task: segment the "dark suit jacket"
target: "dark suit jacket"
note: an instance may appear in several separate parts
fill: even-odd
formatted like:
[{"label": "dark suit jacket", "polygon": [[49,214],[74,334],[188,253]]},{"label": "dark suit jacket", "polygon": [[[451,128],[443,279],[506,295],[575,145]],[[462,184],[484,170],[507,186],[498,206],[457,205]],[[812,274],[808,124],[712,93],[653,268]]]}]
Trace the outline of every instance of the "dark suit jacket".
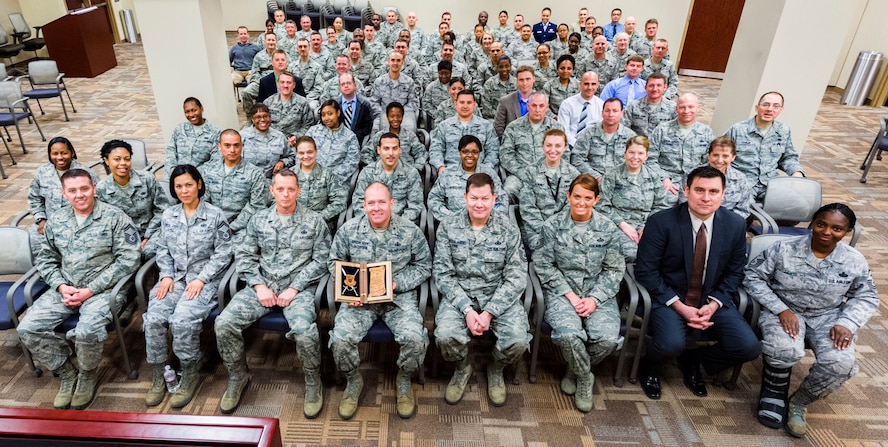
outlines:
[{"label": "dark suit jacket", "polygon": [[[359,145],[363,146],[365,138],[371,134],[375,118],[372,107],[366,98],[360,95],[356,95],[355,108],[352,117],[351,129],[355,134],[358,139]],[[337,99],[342,105],[342,97],[341,95]],[[344,117],[345,110],[342,111]]]},{"label": "dark suit jacket", "polygon": [[504,96],[499,99],[494,122],[494,128],[501,143],[506,126],[510,123],[521,116],[519,97],[517,91]]},{"label": "dark suit jacket", "polygon": [[[638,249],[635,272],[637,281],[648,289],[655,304],[663,305],[675,296],[684,299],[687,292],[693,258],[694,237],[687,202],[659,212],[648,218]],[[745,221],[736,214],[719,207],[714,216],[709,256],[703,286],[703,297],[710,296],[719,300],[725,308],[735,307],[733,299],[743,278],[743,272],[746,262]]]},{"label": "dark suit jacket", "polygon": [[[259,86],[259,91],[257,97],[256,102],[260,102],[277,93],[277,82],[274,73],[270,73],[260,79]],[[298,94],[305,98],[306,95],[301,77],[295,75],[295,84],[294,93]]]}]

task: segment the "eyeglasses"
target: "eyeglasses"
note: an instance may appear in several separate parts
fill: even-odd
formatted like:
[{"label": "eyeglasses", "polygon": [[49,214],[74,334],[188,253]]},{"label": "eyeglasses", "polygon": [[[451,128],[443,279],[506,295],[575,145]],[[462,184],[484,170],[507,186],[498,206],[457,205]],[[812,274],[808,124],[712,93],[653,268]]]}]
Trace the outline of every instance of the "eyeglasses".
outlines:
[{"label": "eyeglasses", "polygon": [[780,109],[784,106],[783,105],[779,103],[762,103],[758,105],[765,109]]}]

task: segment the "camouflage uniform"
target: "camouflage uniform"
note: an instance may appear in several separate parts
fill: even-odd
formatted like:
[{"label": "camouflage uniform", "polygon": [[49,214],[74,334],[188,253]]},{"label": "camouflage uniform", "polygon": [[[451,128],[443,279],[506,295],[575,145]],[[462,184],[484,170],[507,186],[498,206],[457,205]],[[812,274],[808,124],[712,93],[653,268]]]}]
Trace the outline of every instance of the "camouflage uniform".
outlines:
[{"label": "camouflage uniform", "polygon": [[387,48],[392,48],[394,44],[398,39],[399,32],[403,29],[405,29],[404,24],[396,20],[394,24],[390,24],[384,19],[380,24],[380,26],[375,38]]},{"label": "camouflage uniform", "polygon": [[370,85],[375,78],[376,67],[368,57],[362,55],[361,59],[355,64],[350,60],[351,67],[350,70],[352,72],[355,79],[366,85]]},{"label": "camouflage uniform", "polygon": [[503,53],[507,55],[512,59],[513,65],[517,65],[520,61],[532,61],[536,59],[536,49],[538,44],[532,37],[529,42],[525,42],[519,38],[511,43],[510,43],[508,47]]},{"label": "camouflage uniform", "polygon": [[381,318],[391,331],[400,348],[397,366],[409,374],[420,368],[424,360],[429,341],[418,306],[416,290],[431,274],[432,260],[427,241],[419,228],[404,218],[393,214],[388,227],[381,233],[377,233],[371,226],[366,216],[347,221],[337,232],[331,248],[328,268],[334,276],[334,259],[355,262],[373,262],[390,260],[392,264],[392,280],[397,285],[392,303],[367,304],[360,307],[342,306],[336,316],[329,342],[339,371],[348,372],[357,369],[360,364],[358,345],[375,321]]},{"label": "camouflage uniform", "polygon": [[400,216],[416,224],[419,223],[420,215],[424,207],[423,200],[424,196],[422,182],[417,170],[399,161],[391,174],[385,172],[379,160],[365,167],[359,174],[352,198],[353,210],[356,217],[364,214],[364,210],[361,204],[364,198],[366,188],[371,184],[377,182],[385,184],[388,188],[394,201],[392,214]]},{"label": "camouflage uniform", "polygon": [[557,78],[557,73],[554,61],[550,60],[549,66],[545,69],[541,68],[538,59],[532,66],[534,70],[535,81],[533,87],[533,91],[541,91],[546,82]]},{"label": "camouflage uniform", "polygon": [[265,208],[270,201],[270,197],[267,180],[261,170],[242,158],[238,165],[226,173],[226,168],[221,157],[204,165],[200,168],[206,188],[206,199],[224,211],[230,224],[231,231],[236,233],[245,228],[251,217],[259,210]]},{"label": "camouflage uniform", "polygon": [[437,124],[431,135],[431,142],[429,152],[430,164],[436,169],[442,166],[451,166],[460,165],[460,159],[458,153],[458,143],[462,136],[472,134],[479,138],[482,144],[481,162],[496,168],[499,164],[498,152],[499,148],[499,140],[491,122],[474,114],[468,123],[462,123],[456,115]]},{"label": "camouflage uniform", "polygon": [[[666,197],[666,192],[656,172],[644,164],[638,174],[633,175],[629,173],[625,164],[610,171],[605,174],[600,186],[600,200],[595,208],[612,220],[618,227],[621,222],[626,222],[636,230],[643,229],[647,218],[653,213],[671,206]],[[638,244],[627,236],[624,232],[620,230],[622,250],[627,262],[634,262],[636,255]]]},{"label": "camouflage uniform", "polygon": [[435,318],[435,335],[436,343],[446,361],[462,362],[466,359],[471,335],[467,327],[465,316],[470,308],[480,313],[487,311],[493,316],[489,328],[496,337],[493,353],[493,360],[504,365],[514,363],[528,350],[530,339],[528,319],[522,301],[527,279],[527,262],[520,238],[520,232],[505,213],[492,213],[484,228],[477,232],[471,227],[467,211],[446,218],[438,228],[434,264],[434,278],[442,297]]},{"label": "camouflage uniform", "polygon": [[676,103],[663,97],[658,104],[651,104],[646,96],[629,103],[625,110],[621,123],[625,126],[630,127],[636,134],[648,137],[652,134],[653,130],[661,123],[677,119],[676,107]]},{"label": "camouflage uniform", "polygon": [[289,64],[288,68],[294,75],[299,76],[302,80],[303,86],[306,93],[306,99],[311,96],[310,92],[315,92],[319,91],[321,86],[325,80],[326,76],[324,67],[309,58],[308,62],[302,62],[298,55],[291,59],[294,61]]},{"label": "camouflage uniform", "polygon": [[805,173],[799,162],[799,156],[794,148],[789,127],[783,123],[774,121],[768,131],[763,131],[757,128],[754,117],[747,120],[739,122],[731,126],[725,134],[736,142],[737,150],[737,156],[733,163],[736,168],[745,174],[753,185],[756,198],[763,198],[766,187],[769,179],[778,176],[777,168],[789,174],[796,172]]},{"label": "camouflage uniform", "polygon": [[658,72],[664,74],[667,78],[667,88],[664,93],[664,97],[671,100],[677,95],[678,85],[678,75],[674,63],[668,60],[664,59],[659,63],[655,63],[650,60],[650,58],[646,58],[644,64],[643,72],[638,76],[646,81],[651,73]]},{"label": "camouflage uniform", "polygon": [[[815,355],[815,362],[799,389],[814,398],[822,398],[839,388],[844,382],[857,373],[854,357],[854,341],[858,330],[872,317],[879,306],[880,300],[866,260],[858,251],[840,242],[824,260],[816,259],[811,249],[811,235],[775,242],[747,265],[743,284],[749,295],[763,306],[758,322],[763,336],[762,353],[767,362],[778,368],[792,368],[805,354],[805,341],[809,342]],[[852,331],[852,343],[844,350],[835,349],[829,330],[835,325],[840,325]],[[794,339],[784,332],[777,315],[788,308],[798,317],[799,335]]]},{"label": "camouflage uniform", "polygon": [[299,95],[294,93],[289,100],[285,102],[282,98],[280,94],[275,94],[265,99],[264,103],[268,106],[271,113],[272,121],[272,127],[282,132],[286,136],[303,136],[307,131],[316,121],[316,114],[311,108],[308,100]]},{"label": "camouflage uniform", "polygon": [[[71,207],[53,214],[44,229],[44,240],[35,263],[48,289],[29,309],[17,328],[19,338],[36,359],[50,370],[58,370],[73,353],[65,339],[73,339],[80,371],[92,371],[97,368],[101,359],[103,344],[107,337],[106,326],[113,320],[110,311],[111,289],[125,276],[136,271],[140,256],[140,235],[129,217],[114,206],[97,201],[91,214],[80,226]],[[95,294],[77,307],[65,306],[58,288],[63,284],[91,290]],[[79,324],[62,337],[53,330],[71,315],[79,313]],[[122,300],[118,297],[113,297],[120,305]]]},{"label": "camouflage uniform", "polygon": [[[441,123],[447,119],[454,117],[456,113],[455,105],[452,100],[448,100],[438,105],[434,110],[432,114],[433,121],[436,127]],[[476,107],[475,115],[480,117],[480,109]]]},{"label": "camouflage uniform", "polygon": [[96,199],[115,206],[126,213],[133,221],[140,234],[142,239],[151,239],[143,251],[143,255],[146,259],[153,257],[157,249],[158,241],[152,239],[161,226],[161,217],[164,211],[169,205],[166,192],[153,175],[140,170],[130,170],[131,179],[126,187],[119,186],[110,175],[103,178],[96,186]]},{"label": "camouflage uniform", "polygon": [[[551,129],[559,129],[563,131],[564,127],[556,120],[548,116],[544,117],[538,128],[534,128],[527,115],[518,118],[506,126],[500,148],[500,161],[502,166],[508,174],[505,183],[505,190],[514,197],[518,197],[522,181],[528,181],[529,176],[526,172],[542,162],[544,157],[542,149],[545,132]],[[570,158],[568,153],[565,159]]]},{"label": "camouflage uniform", "polygon": [[[421,170],[427,165],[428,159],[428,152],[425,145],[421,143],[415,133],[410,131],[401,131],[398,135],[402,151],[399,160],[407,165],[414,166],[417,170]],[[384,128],[365,141],[364,145],[361,152],[361,162],[365,165],[371,165],[379,159],[376,149],[381,136],[391,130],[387,123]]]},{"label": "camouflage uniform", "polygon": [[289,288],[299,291],[290,303],[281,310],[291,329],[285,336],[296,343],[296,353],[304,369],[317,369],[320,365],[320,339],[316,323],[317,316],[314,296],[319,280],[324,275],[330,247],[330,233],[326,224],[318,214],[300,205],[284,224],[273,205],[256,213],[247,225],[243,239],[234,247],[237,270],[246,287],[237,292],[215,322],[215,331],[219,353],[226,364],[235,364],[242,361],[244,354],[243,330],[274,309],[261,306],[254,288],[258,285],[266,285],[277,296]]},{"label": "camouflage uniform", "polygon": [[221,130],[208,121],[200,126],[195,126],[188,122],[180,123],[174,130],[167,147],[164,162],[166,179],[169,175],[176,166],[184,164],[190,164],[198,167],[211,159],[218,156],[217,147]]},{"label": "camouflage uniform", "polygon": [[[148,308],[143,315],[143,329],[146,341],[147,360],[148,364],[164,364],[168,358],[168,333],[172,332],[173,352],[181,362],[200,359],[200,335],[204,321],[216,304],[217,291],[224,273],[232,259],[231,236],[229,226],[221,209],[201,200],[194,215],[188,220],[181,204],[167,209],[163,214],[157,261],[160,279],[168,277],[174,281],[172,290],[162,299],[155,298],[159,282],[150,290]],[[199,295],[191,299],[186,298],[185,288],[195,279],[205,283]]]},{"label": "camouflage uniform", "polygon": [[[620,253],[619,231],[610,220],[595,211],[585,230],[578,232],[578,226],[571,220],[569,205],[545,222],[542,228],[541,245],[533,254],[533,260],[544,291],[546,309],[544,317],[552,328],[552,340],[559,347],[568,364],[568,373],[581,377],[621,345],[622,339],[620,335],[620,316],[616,298],[625,267],[623,257]],[[572,291],[582,298],[593,298],[597,305],[595,311],[586,317],[580,317],[564,294]]]},{"label": "camouflage uniform", "polygon": [[571,151],[570,158],[571,163],[582,173],[588,173],[598,178],[624,164],[623,155],[625,151],[625,142],[636,134],[630,129],[620,124],[608,143],[606,136],[601,125],[597,124],[586,128],[578,134],[576,142]]},{"label": "camouflage uniform", "polygon": [[293,150],[289,145],[287,138],[282,132],[272,127],[265,132],[260,132],[252,125],[240,130],[243,144],[243,150],[242,155],[243,159],[261,170],[268,180],[272,177],[274,165],[281,160],[286,168],[292,167],[295,163],[295,155]]},{"label": "camouflage uniform", "polygon": [[561,42],[559,38],[556,38],[555,40],[548,42],[552,52],[552,59],[557,60],[561,55],[569,53],[569,46],[567,42]]},{"label": "camouflage uniform", "polygon": [[360,154],[360,148],[355,133],[343,125],[334,130],[328,128],[323,124],[318,124],[311,127],[306,134],[314,139],[318,150],[317,163],[329,169],[343,181],[348,182],[352,176],[358,169]]},{"label": "camouflage uniform", "polygon": [[[661,181],[667,178],[671,179],[673,184],[680,187],[687,174],[702,163],[708,163],[707,156],[709,144],[715,137],[714,133],[710,127],[698,122],[694,123],[688,133],[684,134],[676,119],[668,122],[662,123],[655,128],[650,136],[650,148],[646,164],[659,173]],[[676,203],[678,196],[667,192],[667,200],[672,204]]]},{"label": "camouflage uniform", "polygon": [[[62,186],[60,178],[63,172],[56,170],[54,163],[46,163],[35,170],[33,179],[30,185],[28,193],[28,210],[35,220],[42,219],[49,219],[52,214],[62,211],[70,207],[70,203],[65,199],[62,193]],[[29,228],[32,255],[35,259],[39,252],[44,236],[37,232],[37,225],[36,223]],[[90,169],[76,160],[72,160],[69,169],[83,169],[91,173],[95,184],[98,180]]]},{"label": "camouflage uniform", "polygon": [[636,31],[629,36],[630,38],[629,48],[646,59],[650,58],[652,44],[647,46],[642,45],[642,41],[648,41],[645,35]]},{"label": "camouflage uniform", "polygon": [[[429,212],[438,222],[456,213],[465,212],[465,203],[464,196],[466,181],[471,174],[462,169],[462,165],[454,165],[444,170],[434,183],[428,195],[427,201]],[[509,202],[500,180],[499,175],[493,168],[486,164],[480,162],[473,173],[485,173],[491,176],[494,182],[494,191],[496,198],[495,211],[507,212]]]},{"label": "camouflage uniform", "polygon": [[508,82],[502,82],[498,74],[484,82],[481,94],[480,103],[482,116],[489,121],[495,118],[496,112],[500,98],[513,92],[517,91],[516,77],[510,76]]},{"label": "camouflage uniform", "polygon": [[579,93],[579,81],[573,77],[569,78],[568,86],[566,87],[562,86],[560,79],[556,78],[552,79],[545,83],[542,90],[549,99],[550,110],[557,115],[561,104],[567,98]]},{"label": "camouflage uniform", "polygon": [[538,161],[534,167],[529,167],[525,170],[519,201],[520,205],[519,210],[522,222],[522,232],[528,248],[532,251],[536,250],[541,244],[541,231],[546,220],[568,206],[567,193],[571,183],[580,173],[576,168],[568,163],[566,159],[562,158],[561,163],[551,173],[543,161]]},{"label": "camouflage uniform", "polygon": [[616,70],[613,79],[621,78],[621,77],[625,76],[626,72],[625,66],[629,57],[637,53],[630,48],[627,48],[623,54],[619,54],[616,50],[616,46],[611,46],[606,52],[612,57],[615,62]]},{"label": "camouflage uniform", "polygon": [[[490,57],[478,64],[471,88],[476,92],[476,95],[483,91],[483,87],[487,81],[492,78],[498,77],[497,65],[491,62]],[[511,76],[515,76],[515,69],[513,66],[513,72]]]},{"label": "camouflage uniform", "polygon": [[[725,184],[725,191],[721,206],[739,215],[745,219],[751,214],[751,207],[754,202],[753,192],[748,178],[735,168],[729,165],[725,174],[726,179]],[[679,187],[678,202],[682,203],[687,201],[687,197],[684,195],[685,177]]]},{"label": "camouflage uniform", "polygon": [[316,163],[311,173],[307,173],[299,169],[295,170],[300,188],[300,193],[297,199],[299,206],[304,206],[320,214],[323,219],[329,223],[335,220],[340,213],[345,210],[347,199],[347,185],[329,169]]},{"label": "camouflage uniform", "polygon": [[429,82],[424,89],[421,102],[422,110],[431,114],[432,114],[439,105],[446,102],[452,102],[449,92],[449,84],[442,84],[435,76],[433,81]]},{"label": "camouflage uniform", "polygon": [[419,108],[419,94],[418,89],[412,78],[404,74],[400,74],[397,82],[393,81],[386,72],[375,79],[372,85],[372,94],[367,98],[377,114],[384,119],[386,107],[388,104],[394,101],[400,102],[404,107],[404,116],[403,127],[408,130],[415,129],[415,120],[416,114]]},{"label": "camouflage uniform", "polygon": [[595,95],[600,96],[603,89],[606,84],[611,81],[618,78],[617,74],[618,72],[617,62],[609,53],[605,53],[604,59],[600,61],[591,56],[586,61],[581,71],[574,70],[574,74],[579,80],[585,72],[592,71],[599,75],[599,83]]}]

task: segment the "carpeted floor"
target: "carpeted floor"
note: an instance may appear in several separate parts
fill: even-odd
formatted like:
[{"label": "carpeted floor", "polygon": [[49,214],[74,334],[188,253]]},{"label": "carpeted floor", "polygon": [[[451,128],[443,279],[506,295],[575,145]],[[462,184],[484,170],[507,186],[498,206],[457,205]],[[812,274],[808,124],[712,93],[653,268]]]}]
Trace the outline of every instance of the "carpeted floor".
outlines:
[{"label": "carpeted floor", "polygon": [[[328,360],[325,377],[325,409],[319,419],[306,420],[301,413],[304,384],[292,344],[279,334],[249,330],[247,354],[253,380],[236,415],[280,418],[286,445],[437,446],[564,446],[621,445],[777,446],[788,445],[846,446],[888,445],[888,337],[884,307],[860,333],[857,349],[860,373],[838,392],[810,407],[811,432],[806,440],[797,440],[758,424],[753,416],[760,380],[760,364],[753,362],[744,366],[737,390],[710,387],[709,398],[696,398],[682,386],[678,369],[668,367],[662,401],[648,401],[637,384],[614,387],[615,356],[596,367],[595,409],[586,416],[572,409],[572,400],[559,392],[558,383],[565,367],[551,342],[544,339],[537,384],[528,384],[526,359],[514,374],[520,383],[508,386],[508,403],[500,408],[490,406],[485,396],[487,346],[474,350],[476,371],[463,402],[451,407],[442,401],[451,366],[442,363],[440,374],[415,387],[419,404],[417,416],[405,421],[396,416],[394,389],[396,345],[362,346],[365,387],[357,417],[342,422],[336,413],[343,386],[337,385]],[[855,209],[865,230],[857,247],[867,256],[884,297],[888,281],[882,262],[888,259],[888,203],[882,196],[888,192],[888,167],[877,161],[866,184],[859,184],[860,164],[874,136],[884,109],[839,106],[839,92],[827,89],[812,132],[802,154],[802,165],[824,186],[824,202],[845,201]],[[111,138],[128,137],[145,139],[151,160],[161,160],[166,143],[161,135],[142,48],[137,45],[118,45],[118,67],[94,79],[71,79],[67,81],[78,110],[66,124],[57,101],[44,101],[45,116],[37,116],[46,136],[65,135],[73,140],[81,161],[96,161],[101,143]],[[202,371],[204,379],[196,399],[181,411],[169,409],[168,403],[148,410],[143,401],[151,377],[144,361],[144,342],[139,315],[123,334],[140,371],[139,380],[127,380],[115,334],[107,343],[100,373],[101,387],[91,410],[215,415],[228,378],[216,352],[211,329],[203,333],[208,360]],[[35,379],[27,370],[13,330],[0,333],[0,406],[49,408],[59,383],[50,373]],[[4,152],[0,159],[11,178],[0,181],[0,222],[5,223],[26,207],[26,195],[33,171],[46,161],[45,146],[32,126],[23,128],[30,154],[24,155],[17,140],[9,143],[18,164],[14,167]],[[681,91],[697,91],[704,99],[703,122],[709,122],[720,81],[681,77]],[[813,359],[810,354],[794,372],[793,383],[799,383]]]}]

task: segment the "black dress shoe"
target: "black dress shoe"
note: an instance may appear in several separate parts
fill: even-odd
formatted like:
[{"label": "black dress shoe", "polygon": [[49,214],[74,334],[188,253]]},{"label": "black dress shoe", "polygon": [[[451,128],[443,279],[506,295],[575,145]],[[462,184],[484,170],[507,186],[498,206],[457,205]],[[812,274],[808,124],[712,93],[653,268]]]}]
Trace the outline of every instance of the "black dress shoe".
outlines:
[{"label": "black dress shoe", "polygon": [[694,365],[689,365],[688,367],[682,368],[684,385],[695,395],[699,397],[706,397],[708,394],[698,363]]},{"label": "black dress shoe", "polygon": [[661,388],[660,379],[658,376],[650,375],[646,375],[642,377],[641,386],[646,396],[650,399],[655,400],[659,400],[661,397]]}]

